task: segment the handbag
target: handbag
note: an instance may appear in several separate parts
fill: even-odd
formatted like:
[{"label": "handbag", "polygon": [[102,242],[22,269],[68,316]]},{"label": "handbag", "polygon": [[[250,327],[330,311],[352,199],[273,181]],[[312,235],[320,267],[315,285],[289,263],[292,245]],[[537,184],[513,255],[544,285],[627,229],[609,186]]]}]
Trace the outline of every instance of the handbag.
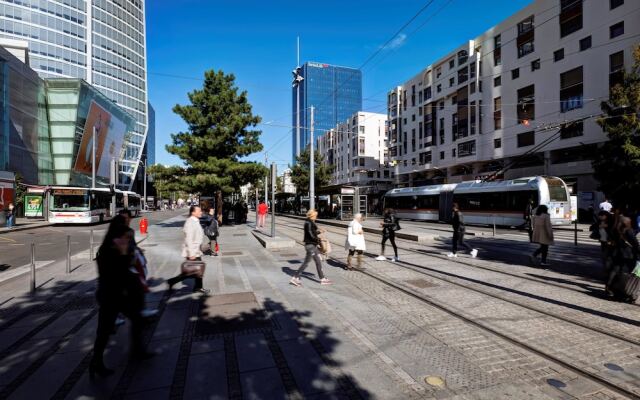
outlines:
[{"label": "handbag", "polygon": [[206,263],[202,261],[186,260],[181,265],[181,274],[188,276],[194,276],[198,278],[202,278],[204,274],[206,267]]},{"label": "handbag", "polygon": [[398,218],[395,218],[395,223],[392,230],[394,231],[398,231],[402,229],[400,225],[399,220]]}]

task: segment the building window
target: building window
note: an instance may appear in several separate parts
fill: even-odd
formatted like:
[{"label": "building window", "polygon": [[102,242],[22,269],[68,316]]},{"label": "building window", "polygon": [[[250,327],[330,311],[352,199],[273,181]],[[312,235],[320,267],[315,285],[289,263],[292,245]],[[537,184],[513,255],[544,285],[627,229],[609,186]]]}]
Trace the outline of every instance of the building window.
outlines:
[{"label": "building window", "polygon": [[494,148],[497,149],[502,147],[501,144],[501,138],[496,138],[498,139],[494,139]]},{"label": "building window", "polygon": [[530,85],[517,91],[518,100],[517,107],[517,113],[518,123],[521,124],[528,125],[530,120],[535,119],[535,85]]},{"label": "building window", "polygon": [[476,103],[477,102],[473,101],[470,104],[469,110],[470,126],[470,133],[471,135],[475,135],[476,131]]},{"label": "building window", "polygon": [[452,157],[455,158],[456,156],[456,148],[453,148],[452,151]]},{"label": "building window", "polygon": [[421,104],[423,101],[423,92],[421,91],[417,94],[419,94],[419,103]]},{"label": "building window", "polygon": [[440,160],[444,160],[445,158],[445,153],[446,152],[442,151],[440,153]]},{"label": "building window", "polygon": [[518,68],[511,70],[512,80],[519,78],[520,74],[519,68]]},{"label": "building window", "polygon": [[456,114],[452,114],[451,118],[452,124],[452,141],[454,141],[457,139],[458,133],[458,115]]},{"label": "building window", "polygon": [[363,158],[359,158],[359,166],[364,167],[365,165],[365,159]]},{"label": "building window", "polygon": [[466,50],[462,50],[457,53],[458,61],[458,65],[461,65],[467,62],[468,58],[468,53]]},{"label": "building window", "polygon": [[609,85],[610,90],[618,84],[623,84],[624,80],[624,51],[621,51],[610,55],[610,62]]},{"label": "building window", "polygon": [[562,125],[560,131],[560,139],[567,139],[576,137],[583,136],[584,132],[584,124],[582,120]]},{"label": "building window", "polygon": [[469,77],[472,79],[476,77],[476,65],[475,63],[469,66]]},{"label": "building window", "polygon": [[458,157],[462,157],[471,156],[476,154],[476,144],[475,139],[471,141],[464,142],[458,144]]},{"label": "building window", "polygon": [[560,100],[561,112],[565,112],[583,107],[583,67],[579,67],[561,74],[560,77]]},{"label": "building window", "polygon": [[493,52],[494,60],[494,66],[498,66],[501,65],[501,35],[498,35],[494,37],[494,54]]},{"label": "building window", "polygon": [[436,70],[436,78],[440,78],[442,73],[442,71],[441,67],[438,67]]},{"label": "building window", "polygon": [[445,139],[444,119],[444,118],[440,118],[439,123],[439,136],[441,146],[443,143],[444,145]]},{"label": "building window", "polygon": [[365,139],[366,138],[363,137],[359,138],[359,155],[365,155]]},{"label": "building window", "polygon": [[530,132],[525,132],[517,135],[517,146],[520,147],[524,147],[531,146],[535,144],[535,135],[534,131],[528,131]]},{"label": "building window", "polygon": [[534,41],[535,40],[531,39],[527,41],[522,43],[523,44],[518,45],[518,58],[524,57],[524,56],[533,52],[534,50]]},{"label": "building window", "polygon": [[583,28],[583,0],[560,0],[561,10],[559,21],[560,23],[560,29],[561,37],[564,37]]},{"label": "building window", "polygon": [[592,44],[592,40],[591,36],[587,36],[589,37],[584,38],[579,41],[579,47],[580,51],[583,51],[588,49],[591,48]]},{"label": "building window", "polygon": [[624,0],[610,0],[610,9],[612,10],[624,4]]},{"label": "building window", "polygon": [[458,82],[459,84],[467,81],[469,76],[468,71],[468,66],[465,66],[465,67],[459,70],[458,71]]},{"label": "building window", "polygon": [[457,96],[453,96],[452,99],[452,105],[456,105],[457,103]]},{"label": "building window", "polygon": [[439,104],[439,109],[442,110],[444,109],[444,101],[441,101]]},{"label": "building window", "polygon": [[426,100],[431,98],[432,96],[432,91],[431,87],[428,87],[424,89],[424,99]]},{"label": "building window", "polygon": [[615,38],[624,34],[624,21],[622,21],[610,27],[610,39],[611,39]]},{"label": "building window", "polygon": [[442,86],[443,85],[439,84],[437,86],[437,93],[440,93],[442,90]]},{"label": "building window", "polygon": [[554,52],[554,62],[557,62],[563,59],[564,59],[564,49],[560,49]]},{"label": "building window", "polygon": [[451,69],[455,68],[455,59],[451,58],[453,59],[449,60],[449,69]]},{"label": "building window", "polygon": [[412,114],[412,121],[415,121],[416,119],[416,118],[415,114]]},{"label": "building window", "polygon": [[501,76],[496,76],[498,77],[494,78],[494,87],[497,87],[501,86]]},{"label": "building window", "polygon": [[540,69],[541,67],[541,63],[540,59],[537,59],[531,62],[531,68],[532,72]]},{"label": "building window", "polygon": [[482,100],[479,100],[478,105],[478,133],[480,134],[484,133],[482,131],[483,115]]},{"label": "building window", "polygon": [[455,78],[453,77],[449,79],[449,86],[451,87],[455,85]]},{"label": "building window", "polygon": [[494,129],[497,130],[502,128],[501,107],[501,97],[496,97],[494,100]]},{"label": "building window", "polygon": [[470,82],[469,88],[470,94],[474,94],[476,91],[476,83],[472,81],[473,82]]}]

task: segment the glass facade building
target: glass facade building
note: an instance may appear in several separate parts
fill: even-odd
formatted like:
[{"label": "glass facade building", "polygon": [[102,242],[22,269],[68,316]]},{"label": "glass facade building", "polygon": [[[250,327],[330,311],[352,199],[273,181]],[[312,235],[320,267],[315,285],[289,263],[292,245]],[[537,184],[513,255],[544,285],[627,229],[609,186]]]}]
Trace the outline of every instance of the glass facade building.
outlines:
[{"label": "glass facade building", "polygon": [[[362,109],[362,75],[360,70],[346,67],[334,66],[327,64],[312,62],[307,62],[302,67],[301,75],[305,79],[300,86],[300,150],[309,145],[310,133],[309,129],[311,114],[310,107],[314,106],[314,137],[319,137],[329,130],[335,127],[339,122],[343,122],[355,113]],[[293,129],[292,134],[292,158],[295,164],[297,143],[296,128],[296,90],[295,86],[292,90],[292,125]]]},{"label": "glass facade building", "polygon": [[146,144],[145,142],[147,163],[149,165],[155,165],[155,110],[149,102],[148,107],[148,130]]},{"label": "glass facade building", "polygon": [[134,117],[136,121],[131,133],[127,136],[124,154],[120,164],[120,186],[129,187],[135,174],[146,138],[148,122],[147,97],[145,0],[0,0],[0,38],[24,40],[29,43],[30,66],[43,78],[58,78],[65,77],[82,79],[94,86]]},{"label": "glass facade building", "polygon": [[46,185],[54,183],[50,136],[47,118],[44,81],[32,70],[6,50],[0,47],[0,170],[18,172],[22,177],[25,183]]}]

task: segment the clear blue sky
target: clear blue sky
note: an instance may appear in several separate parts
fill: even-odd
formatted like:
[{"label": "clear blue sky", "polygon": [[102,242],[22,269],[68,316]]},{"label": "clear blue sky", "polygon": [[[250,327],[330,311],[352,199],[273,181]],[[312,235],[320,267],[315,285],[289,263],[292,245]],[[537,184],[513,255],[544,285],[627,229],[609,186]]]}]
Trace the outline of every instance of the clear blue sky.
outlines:
[{"label": "clear blue sky", "polygon": [[[314,61],[354,67],[358,67],[422,7],[428,1],[386,0],[326,0],[322,2],[304,2],[277,0],[217,0],[147,0],[147,17],[148,75],[150,100],[156,111],[156,162],[166,164],[180,164],[181,160],[165,151],[165,145],[171,142],[170,134],[186,129],[183,121],[170,110],[177,103],[186,104],[188,92],[202,85],[203,70],[215,69],[235,74],[238,86],[247,91],[254,113],[273,126],[261,125],[261,140],[271,159],[286,165],[291,159],[291,135],[288,128],[291,124],[291,72],[296,62],[296,35],[301,37],[301,62]],[[388,90],[417,74],[420,70],[455,47],[476,36],[528,4],[533,0],[436,0],[395,41],[393,48],[388,47],[363,69],[363,94],[365,111],[386,113],[385,97]],[[264,154],[255,154],[252,159],[264,160]],[[436,16],[430,16],[442,8]]]}]

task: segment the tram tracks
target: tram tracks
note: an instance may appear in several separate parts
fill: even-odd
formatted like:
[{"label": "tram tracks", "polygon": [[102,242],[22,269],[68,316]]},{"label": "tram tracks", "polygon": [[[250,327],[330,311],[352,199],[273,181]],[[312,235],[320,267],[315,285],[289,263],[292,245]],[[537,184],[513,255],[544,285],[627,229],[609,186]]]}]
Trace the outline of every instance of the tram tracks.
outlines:
[{"label": "tram tracks", "polygon": [[[589,366],[590,362],[573,358],[568,354],[561,352],[555,353],[534,340],[529,341],[521,340],[519,336],[499,328],[499,324],[492,324],[491,318],[481,318],[473,315],[458,306],[453,306],[429,294],[408,285],[401,281],[386,276],[382,273],[374,272],[369,268],[360,272],[392,288],[462,320],[467,323],[569,370],[583,377],[608,388],[624,396],[635,399],[640,399],[640,388],[637,384],[631,384],[622,379],[611,380],[607,373]],[[403,268],[453,286],[471,291],[481,296],[488,296],[494,301],[505,303],[525,310],[533,315],[532,320],[540,319],[544,323],[549,318],[574,327],[573,330],[578,338],[593,340],[592,353],[597,354],[597,345],[601,342],[609,342],[640,358],[640,341],[634,338],[630,338],[619,333],[608,330],[545,310],[536,306],[511,299],[476,286],[479,282],[475,282],[471,284],[459,282],[463,277],[453,274],[447,277],[445,272],[403,261],[392,265]],[[281,224],[290,229],[301,230],[303,227]],[[612,361],[607,359],[598,364],[602,366],[611,365]],[[344,265],[342,260],[329,256],[333,262]],[[331,245],[342,246],[343,244],[330,239]],[[572,331],[565,326],[558,331]],[[343,234],[330,231],[331,234]],[[420,251],[421,255],[429,255]],[[582,329],[588,332],[578,332]],[[606,353],[601,355],[606,359]]]}]

